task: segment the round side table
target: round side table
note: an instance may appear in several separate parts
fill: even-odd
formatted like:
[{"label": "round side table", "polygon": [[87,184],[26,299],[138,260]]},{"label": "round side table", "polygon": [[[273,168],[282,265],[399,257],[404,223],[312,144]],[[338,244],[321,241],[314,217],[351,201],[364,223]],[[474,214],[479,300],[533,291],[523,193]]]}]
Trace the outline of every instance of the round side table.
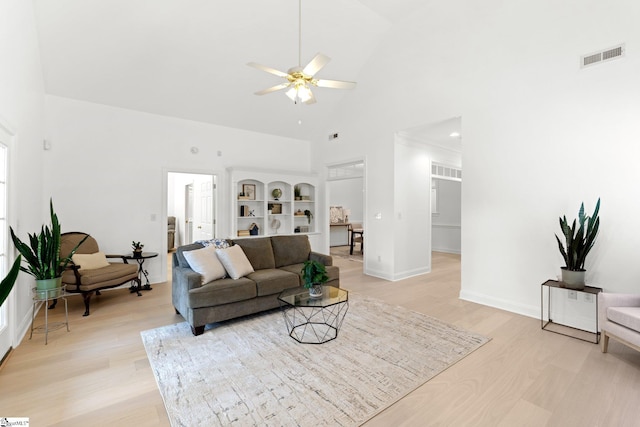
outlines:
[{"label": "round side table", "polygon": [[[122,255],[124,262],[128,264],[128,260],[134,260],[138,263],[139,267],[138,271],[138,275],[142,284],[142,276],[145,276],[146,284],[139,290],[152,290],[152,286],[151,288],[148,277],[148,272],[142,267],[146,259],[157,257],[159,254],[155,252],[143,252],[138,255]],[[132,290],[133,293],[137,290]]]}]

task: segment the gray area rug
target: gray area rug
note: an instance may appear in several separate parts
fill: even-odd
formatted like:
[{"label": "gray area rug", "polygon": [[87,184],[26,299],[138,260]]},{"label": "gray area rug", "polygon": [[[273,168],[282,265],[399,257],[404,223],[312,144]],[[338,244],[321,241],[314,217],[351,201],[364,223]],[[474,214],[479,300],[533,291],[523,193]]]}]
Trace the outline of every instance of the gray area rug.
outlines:
[{"label": "gray area rug", "polygon": [[487,342],[486,338],[424,315],[359,295],[350,292],[349,309],[337,339],[320,345],[300,344],[288,336],[281,312],[274,311],[218,324],[198,337],[193,337],[187,322],[140,332],[172,426],[355,426],[360,425]]}]

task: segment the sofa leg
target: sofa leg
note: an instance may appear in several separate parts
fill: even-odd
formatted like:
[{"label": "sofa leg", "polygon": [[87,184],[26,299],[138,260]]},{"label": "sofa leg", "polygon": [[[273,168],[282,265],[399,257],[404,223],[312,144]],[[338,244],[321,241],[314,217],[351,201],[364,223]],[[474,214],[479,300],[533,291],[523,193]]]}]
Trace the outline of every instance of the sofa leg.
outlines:
[{"label": "sofa leg", "polygon": [[57,305],[57,300],[58,302],[57,298],[53,300],[53,301],[48,308],[49,310],[54,309]]},{"label": "sofa leg", "polygon": [[602,353],[607,353],[608,349],[609,339],[609,337],[604,330],[603,332],[602,330],[601,335]]},{"label": "sofa leg", "polygon": [[174,307],[175,313],[176,314],[180,314],[179,310],[178,309]]},{"label": "sofa leg", "polygon": [[205,326],[203,325],[201,326],[191,326],[191,329],[194,336],[196,336],[201,335],[204,331]]},{"label": "sofa leg", "polygon": [[85,306],[85,314],[84,312],[83,316],[89,316],[90,312],[89,309],[90,303],[90,299],[93,293],[93,291],[89,292],[87,292],[82,294]]}]

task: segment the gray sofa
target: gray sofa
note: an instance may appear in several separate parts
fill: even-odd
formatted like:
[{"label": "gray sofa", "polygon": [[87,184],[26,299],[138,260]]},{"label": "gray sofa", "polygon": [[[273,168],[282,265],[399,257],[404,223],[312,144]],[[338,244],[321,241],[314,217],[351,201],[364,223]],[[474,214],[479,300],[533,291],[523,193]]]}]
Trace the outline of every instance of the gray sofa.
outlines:
[{"label": "gray sofa", "polygon": [[218,279],[202,285],[201,275],[191,269],[183,254],[184,252],[204,248],[199,242],[179,247],[173,255],[172,270],[172,300],[176,312],[182,315],[190,325],[194,335],[202,335],[206,324],[222,321],[279,307],[277,298],[280,292],[289,288],[302,286],[301,272],[305,260],[317,260],[325,265],[329,279],[327,285],[339,287],[339,268],[332,265],[332,257],[311,251],[310,243],[306,235],[284,235],[279,236],[239,239],[229,242],[240,246],[250,262],[255,272],[236,280],[229,278]]}]

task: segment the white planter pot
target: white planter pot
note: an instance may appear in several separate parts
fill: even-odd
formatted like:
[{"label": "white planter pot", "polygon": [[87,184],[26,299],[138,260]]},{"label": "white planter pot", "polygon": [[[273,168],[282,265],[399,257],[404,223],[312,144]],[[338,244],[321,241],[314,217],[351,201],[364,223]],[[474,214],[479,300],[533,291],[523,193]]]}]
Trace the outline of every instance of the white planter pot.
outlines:
[{"label": "white planter pot", "polygon": [[585,288],[585,270],[579,271],[575,271],[569,270],[565,268],[561,268],[561,279],[564,284],[566,288],[581,290]]}]

